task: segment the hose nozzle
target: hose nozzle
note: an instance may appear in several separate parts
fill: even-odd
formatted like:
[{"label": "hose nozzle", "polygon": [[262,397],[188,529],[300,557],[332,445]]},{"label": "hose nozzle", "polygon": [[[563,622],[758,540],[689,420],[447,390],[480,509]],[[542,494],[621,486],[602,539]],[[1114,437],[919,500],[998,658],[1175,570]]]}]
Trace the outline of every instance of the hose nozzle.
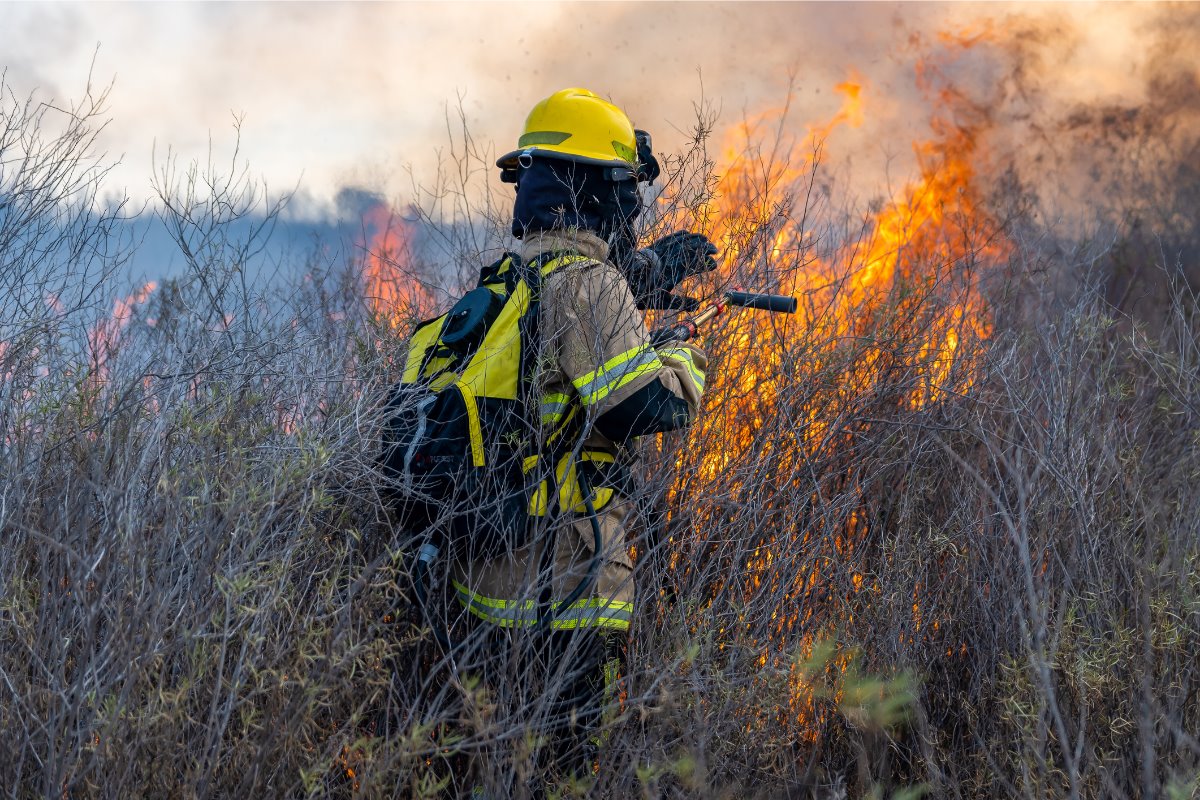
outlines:
[{"label": "hose nozzle", "polygon": [[795,313],[798,306],[798,300],[793,296],[737,291],[728,291],[725,296],[728,302],[732,305],[778,313]]},{"label": "hose nozzle", "polygon": [[674,341],[687,341],[696,335],[699,326],[708,322],[717,316],[725,312],[727,305],[737,306],[778,313],[795,313],[798,306],[797,298],[790,296],[738,291],[727,291],[724,297],[724,302],[717,302],[689,320],[685,320],[670,326],[653,331],[650,335],[650,343],[655,347]]}]

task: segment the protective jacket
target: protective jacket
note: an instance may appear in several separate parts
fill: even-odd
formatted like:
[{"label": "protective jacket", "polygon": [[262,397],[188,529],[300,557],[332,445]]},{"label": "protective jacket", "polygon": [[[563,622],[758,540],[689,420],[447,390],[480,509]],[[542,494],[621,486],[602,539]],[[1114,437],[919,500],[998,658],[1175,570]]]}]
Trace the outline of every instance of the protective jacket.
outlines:
[{"label": "protective jacket", "polygon": [[[507,627],[534,625],[550,607],[552,629],[598,628],[627,630],[635,607],[626,524],[631,509],[620,478],[622,448],[635,436],[684,427],[696,413],[704,385],[705,356],[697,348],[680,344],[654,349],[631,291],[621,272],[607,261],[608,245],[592,233],[576,230],[528,235],[519,254],[527,263],[547,254],[568,252],[579,256],[547,275],[541,289],[540,399],[543,437],[577,437],[548,450],[557,461],[551,479],[538,488],[529,504],[534,515],[558,507],[554,535],[536,537],[522,548],[490,557],[463,556],[453,565],[452,584],[462,607],[485,622]],[[588,478],[599,522],[601,554],[591,591],[562,609],[560,601],[569,596],[591,567],[595,538],[577,475],[581,469]]]}]

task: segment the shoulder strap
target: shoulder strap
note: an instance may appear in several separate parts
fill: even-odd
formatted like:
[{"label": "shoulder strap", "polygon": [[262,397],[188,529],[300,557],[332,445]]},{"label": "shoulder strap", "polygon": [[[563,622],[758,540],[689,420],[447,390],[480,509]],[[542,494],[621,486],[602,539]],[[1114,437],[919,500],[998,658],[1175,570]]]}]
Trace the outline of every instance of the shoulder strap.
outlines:
[{"label": "shoulder strap", "polygon": [[529,303],[527,309],[518,322],[521,345],[520,362],[520,379],[525,397],[526,407],[531,407],[530,398],[527,393],[534,377],[533,373],[541,347],[540,336],[540,305],[543,264],[557,255],[553,253],[542,253],[526,266],[518,257],[514,259],[510,271],[519,277],[529,287]]},{"label": "shoulder strap", "polygon": [[[578,254],[574,251],[565,250],[543,252],[526,265],[515,259],[511,271],[519,274],[519,279],[527,284],[529,291],[529,301],[527,309],[518,322],[521,349],[519,361],[519,391],[526,422],[535,430],[540,424],[540,414],[541,398],[534,395],[536,387],[536,369],[542,348],[540,324],[540,305],[543,280],[564,258]],[[552,267],[548,272],[546,266]]]},{"label": "shoulder strap", "polygon": [[[526,266],[519,254],[507,250],[500,259],[481,268],[477,283],[477,287],[490,286],[500,283],[504,283],[506,293],[511,293],[518,281],[527,274]],[[542,253],[535,260],[540,266],[569,257],[586,258],[576,250],[564,249]],[[543,273],[545,266],[541,266]]]},{"label": "shoulder strap", "polygon": [[507,251],[502,254],[501,258],[492,263],[481,268],[477,285],[480,287],[501,282],[507,283],[506,275],[511,272],[510,261],[519,260],[519,256],[515,253]]}]

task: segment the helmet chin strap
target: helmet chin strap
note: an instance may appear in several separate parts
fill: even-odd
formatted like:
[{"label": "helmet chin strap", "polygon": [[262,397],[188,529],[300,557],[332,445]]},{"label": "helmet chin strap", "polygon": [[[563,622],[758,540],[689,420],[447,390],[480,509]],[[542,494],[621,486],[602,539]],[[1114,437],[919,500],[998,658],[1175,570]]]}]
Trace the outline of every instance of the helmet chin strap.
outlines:
[{"label": "helmet chin strap", "polygon": [[632,261],[634,254],[637,250],[637,238],[635,221],[637,216],[636,214],[622,223],[615,225],[607,238],[609,246],[609,260],[625,274]]}]

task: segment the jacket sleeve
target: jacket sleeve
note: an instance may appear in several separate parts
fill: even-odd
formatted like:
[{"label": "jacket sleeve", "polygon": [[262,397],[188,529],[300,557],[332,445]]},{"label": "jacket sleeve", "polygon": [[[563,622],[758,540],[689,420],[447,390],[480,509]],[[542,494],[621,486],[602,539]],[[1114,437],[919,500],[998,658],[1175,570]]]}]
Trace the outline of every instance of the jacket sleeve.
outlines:
[{"label": "jacket sleeve", "polygon": [[611,265],[593,262],[568,273],[563,280],[546,288],[547,340],[555,341],[560,366],[571,382],[602,436],[621,442],[635,436],[680,428],[688,424],[697,411],[704,385],[706,360],[699,348],[677,344],[657,350],[651,346],[645,323],[624,277]]}]

